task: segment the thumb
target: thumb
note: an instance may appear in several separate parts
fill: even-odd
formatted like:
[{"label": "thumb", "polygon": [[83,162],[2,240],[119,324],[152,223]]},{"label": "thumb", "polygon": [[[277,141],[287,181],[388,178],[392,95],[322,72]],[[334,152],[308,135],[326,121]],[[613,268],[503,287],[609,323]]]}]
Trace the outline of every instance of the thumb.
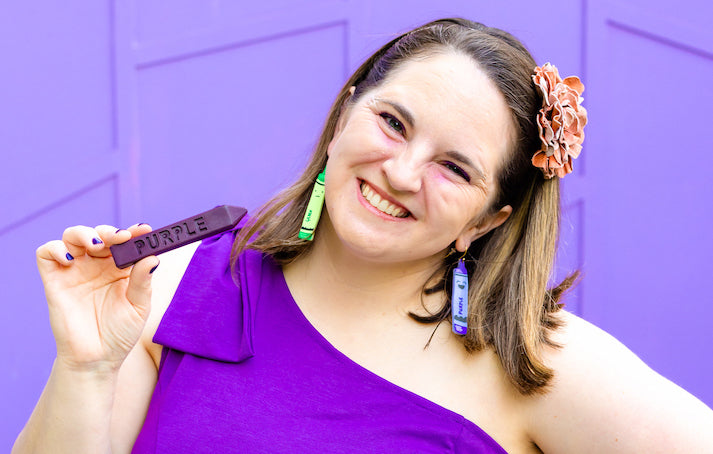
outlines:
[{"label": "thumb", "polygon": [[154,256],[150,256],[141,260],[134,265],[130,273],[129,282],[126,292],[126,297],[143,319],[146,319],[150,310],[151,302],[151,294],[152,292],[151,285],[153,273],[159,264],[158,258]]}]

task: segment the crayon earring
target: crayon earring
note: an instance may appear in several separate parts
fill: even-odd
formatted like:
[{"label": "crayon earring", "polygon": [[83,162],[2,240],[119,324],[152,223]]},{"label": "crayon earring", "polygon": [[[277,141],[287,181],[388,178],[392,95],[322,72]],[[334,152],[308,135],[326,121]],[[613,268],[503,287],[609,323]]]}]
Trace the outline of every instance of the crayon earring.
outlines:
[{"label": "crayon earring", "polygon": [[467,334],[468,305],[468,276],[464,261],[467,250],[458,261],[457,267],[453,270],[452,281],[451,307],[452,325],[452,329],[455,334],[463,335]]},{"label": "crayon earring", "polygon": [[313,188],[303,220],[298,236],[301,239],[312,241],[314,237],[314,232],[317,226],[321,213],[323,207],[325,191],[325,179],[326,167],[316,178]]}]

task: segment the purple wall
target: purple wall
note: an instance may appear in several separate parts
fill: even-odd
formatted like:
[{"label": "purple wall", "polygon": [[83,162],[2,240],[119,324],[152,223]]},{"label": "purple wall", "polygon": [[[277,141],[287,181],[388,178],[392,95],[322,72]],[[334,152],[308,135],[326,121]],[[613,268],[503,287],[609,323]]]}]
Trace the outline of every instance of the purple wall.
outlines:
[{"label": "purple wall", "polygon": [[315,141],[330,102],[347,74],[368,54],[399,31],[437,17],[460,15],[507,29],[527,43],[540,64],[551,60],[565,75],[580,74],[586,83],[585,104],[591,112],[584,155],[565,184],[566,208],[559,273],[578,266],[585,270],[585,281],[568,302],[567,307],[616,335],[653,367],[712,405],[713,391],[707,379],[713,372],[713,308],[706,284],[713,271],[709,258],[713,253],[713,205],[707,169],[713,162],[713,140],[706,132],[709,106],[713,104],[713,33],[706,22],[712,11],[705,0],[670,3],[633,0],[618,3],[557,0],[542,8],[540,3],[518,0],[499,7],[485,1],[408,2],[343,0],[303,1],[276,0],[259,2],[172,2],[170,9],[155,2],[74,2],[8,3],[0,17],[0,153],[4,178],[0,178],[0,249],[6,253],[0,264],[0,299],[5,315],[0,322],[1,375],[0,380],[0,450],[7,450],[29,415],[49,372],[55,352],[41,286],[34,264],[34,249],[75,223],[128,225],[141,220],[158,226],[225,202],[254,208],[295,175]]}]

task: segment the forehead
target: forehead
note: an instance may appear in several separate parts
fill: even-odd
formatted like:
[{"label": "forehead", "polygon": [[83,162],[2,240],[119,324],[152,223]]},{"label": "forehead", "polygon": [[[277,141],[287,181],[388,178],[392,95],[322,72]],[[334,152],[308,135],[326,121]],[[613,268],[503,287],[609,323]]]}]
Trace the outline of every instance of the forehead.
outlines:
[{"label": "forehead", "polygon": [[428,126],[431,134],[439,134],[461,149],[476,144],[479,149],[495,155],[496,161],[501,161],[507,153],[516,135],[510,111],[502,94],[494,83],[471,57],[455,51],[445,51],[405,62],[394,69],[372,93],[371,98],[393,99],[401,103],[413,113],[417,132]]}]

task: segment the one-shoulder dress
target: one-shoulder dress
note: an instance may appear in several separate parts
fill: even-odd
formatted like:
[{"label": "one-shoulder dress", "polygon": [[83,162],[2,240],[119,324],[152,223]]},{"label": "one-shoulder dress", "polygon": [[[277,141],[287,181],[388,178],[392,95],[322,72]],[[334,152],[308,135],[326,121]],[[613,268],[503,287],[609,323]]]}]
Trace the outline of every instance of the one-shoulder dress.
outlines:
[{"label": "one-shoulder dress", "polygon": [[134,453],[505,453],[504,449],[475,424],[456,413],[390,382],[359,365],[332,346],[306,319],[289,292],[281,267],[269,257],[255,251],[244,252],[239,258],[235,272],[231,275],[230,258],[232,244],[238,228],[203,241],[195,253],[171,303],[156,332],[154,341],[163,346],[158,378],[143,427],[134,445]]}]

